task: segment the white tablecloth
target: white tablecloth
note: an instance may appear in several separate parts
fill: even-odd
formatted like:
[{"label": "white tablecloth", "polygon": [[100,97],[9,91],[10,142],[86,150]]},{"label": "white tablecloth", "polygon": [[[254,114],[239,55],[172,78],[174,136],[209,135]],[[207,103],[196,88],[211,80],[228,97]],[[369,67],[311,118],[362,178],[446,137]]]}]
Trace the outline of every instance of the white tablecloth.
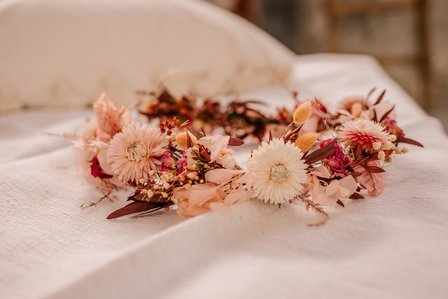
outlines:
[{"label": "white tablecloth", "polygon": [[[280,209],[251,201],[223,211],[209,213],[192,219],[186,219],[174,214],[163,214],[137,219],[124,218],[113,221],[105,220],[107,214],[124,204],[124,199],[114,203],[104,202],[96,207],[81,209],[80,204],[97,200],[100,195],[79,169],[76,152],[62,139],[46,136],[45,132],[59,133],[72,131],[91,112],[79,110],[28,111],[0,116],[0,298],[282,298],[447,298],[448,253],[448,142],[439,122],[425,115],[407,95],[370,58],[359,56],[315,55],[299,57],[293,79],[300,94],[322,96],[328,104],[347,94],[365,94],[374,86],[388,89],[387,98],[397,104],[398,119],[409,136],[426,144],[424,149],[412,147],[409,154],[397,157],[388,169],[386,191],[379,197],[350,203],[344,208],[333,209],[328,223],[324,227],[310,228],[305,225],[313,221],[313,214],[304,212],[301,206]],[[289,103],[286,90],[276,87],[251,94],[271,100],[274,105]]]}]

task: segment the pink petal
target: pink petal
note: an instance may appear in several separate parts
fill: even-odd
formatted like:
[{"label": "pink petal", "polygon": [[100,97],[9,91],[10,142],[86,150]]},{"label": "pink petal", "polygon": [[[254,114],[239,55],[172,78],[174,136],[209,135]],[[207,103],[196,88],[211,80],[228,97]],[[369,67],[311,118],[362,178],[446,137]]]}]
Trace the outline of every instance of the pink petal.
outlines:
[{"label": "pink petal", "polygon": [[126,124],[130,122],[130,115],[127,109],[123,106],[118,108],[108,99],[106,94],[103,92],[94,104],[94,108],[96,115],[98,128],[97,129],[97,133],[101,141],[107,141],[111,139],[115,134],[121,132],[123,128]]},{"label": "pink petal", "polygon": [[230,136],[213,135],[215,136],[208,136],[198,139],[198,143],[204,146],[211,151],[211,160],[215,162],[216,159],[220,154],[223,150],[223,149],[227,147],[229,140]]},{"label": "pink petal", "polygon": [[244,173],[244,171],[242,170],[219,169],[218,169],[208,171],[205,175],[205,177],[206,181],[214,183],[220,185],[228,182],[236,175]]},{"label": "pink petal", "polygon": [[[376,196],[380,194],[384,191],[384,187],[385,173],[372,173],[368,172],[365,168],[361,166],[357,166],[354,171],[362,173],[362,174],[356,178],[359,184],[363,185],[371,196]],[[369,166],[373,166],[380,167],[379,161],[372,161],[367,163]]]}]

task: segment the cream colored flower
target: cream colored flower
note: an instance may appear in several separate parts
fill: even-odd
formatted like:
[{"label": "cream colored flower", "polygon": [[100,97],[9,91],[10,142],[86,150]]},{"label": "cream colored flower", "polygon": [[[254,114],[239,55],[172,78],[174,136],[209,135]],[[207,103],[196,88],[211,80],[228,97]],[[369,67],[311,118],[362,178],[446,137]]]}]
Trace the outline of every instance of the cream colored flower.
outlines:
[{"label": "cream colored flower", "polygon": [[107,161],[114,175],[118,176],[122,181],[137,181],[142,178],[147,179],[149,175],[149,171],[157,169],[161,162],[159,158],[165,153],[168,140],[165,136],[161,134],[159,129],[150,127],[149,125],[142,125],[138,123],[133,123],[123,129],[123,132],[116,134],[112,140],[107,153]]},{"label": "cream colored flower", "polygon": [[308,178],[306,170],[306,165],[302,159],[303,153],[295,145],[289,142],[287,143],[280,139],[274,139],[268,143],[264,142],[261,146],[254,150],[248,162],[248,168],[253,178],[253,184],[256,197],[267,203],[279,204],[292,199],[301,193],[304,189],[303,185],[307,182]]}]

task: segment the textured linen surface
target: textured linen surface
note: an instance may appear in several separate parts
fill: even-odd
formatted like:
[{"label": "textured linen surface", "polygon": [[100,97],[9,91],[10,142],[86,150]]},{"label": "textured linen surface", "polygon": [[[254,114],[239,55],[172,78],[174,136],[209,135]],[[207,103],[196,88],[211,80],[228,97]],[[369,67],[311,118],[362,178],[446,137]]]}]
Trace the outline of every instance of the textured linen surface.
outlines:
[{"label": "textured linen surface", "polygon": [[[325,226],[317,228],[306,227],[319,216],[304,212],[301,205],[280,209],[251,201],[226,210],[213,212],[188,220],[174,214],[162,214],[140,219],[105,220],[107,214],[124,204],[123,199],[113,203],[105,202],[96,207],[81,209],[79,205],[98,199],[100,195],[79,168],[75,151],[62,139],[45,135],[45,132],[61,133],[73,131],[92,112],[83,110],[32,111],[2,115],[0,121],[0,298],[300,298],[446,298],[448,291],[446,280],[448,273],[448,185],[447,161],[448,141],[438,121],[425,115],[407,95],[370,58],[359,56],[316,55],[299,57],[292,81],[302,94],[322,96],[329,105],[347,94],[365,94],[373,86],[388,89],[387,98],[397,104],[398,119],[409,136],[425,144],[425,149],[412,147],[409,154],[397,157],[388,170],[385,192],[380,197],[348,203],[345,208],[331,209],[331,218]],[[270,100],[273,105],[291,104],[286,90],[274,87],[250,94]],[[243,163],[249,150],[247,146],[239,156]]]}]

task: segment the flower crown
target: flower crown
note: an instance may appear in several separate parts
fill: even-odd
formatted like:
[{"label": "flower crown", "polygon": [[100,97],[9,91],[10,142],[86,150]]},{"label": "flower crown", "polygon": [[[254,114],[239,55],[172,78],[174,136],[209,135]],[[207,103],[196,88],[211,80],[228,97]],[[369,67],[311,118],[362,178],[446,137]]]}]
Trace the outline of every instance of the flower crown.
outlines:
[{"label": "flower crown", "polygon": [[[136,217],[145,216],[159,210],[169,211],[174,209],[180,215],[193,216],[248,200],[255,199],[280,206],[298,201],[323,216],[321,221],[310,225],[321,225],[330,217],[322,206],[333,205],[344,206],[344,202],[379,195],[384,189],[385,171],[382,166],[391,162],[394,155],[406,153],[408,148],[398,146],[401,142],[423,147],[420,143],[407,137],[394,119],[394,105],[384,101],[385,90],[374,101],[370,101],[373,91],[366,97],[355,96],[343,99],[335,113],[331,113],[320,100],[299,101],[294,93],[295,109],[278,108],[272,116],[265,114],[254,108],[262,102],[234,100],[224,107],[218,100],[208,99],[201,101],[185,96],[176,99],[167,90],[158,93],[138,92],[145,98],[138,111],[150,120],[159,119],[159,127],[133,120],[128,110],[122,106],[117,108],[103,93],[94,105],[97,120],[89,120],[87,126],[74,142],[83,152],[85,165],[104,196],[91,206],[106,198],[114,199],[117,191],[124,190],[132,193],[128,198],[130,203],[106,217],[112,219],[132,214]],[[247,169],[242,169],[236,162],[232,148],[242,145],[244,140],[257,140],[262,143],[253,149],[247,161]],[[219,128],[223,129],[224,135],[212,134]]]}]

